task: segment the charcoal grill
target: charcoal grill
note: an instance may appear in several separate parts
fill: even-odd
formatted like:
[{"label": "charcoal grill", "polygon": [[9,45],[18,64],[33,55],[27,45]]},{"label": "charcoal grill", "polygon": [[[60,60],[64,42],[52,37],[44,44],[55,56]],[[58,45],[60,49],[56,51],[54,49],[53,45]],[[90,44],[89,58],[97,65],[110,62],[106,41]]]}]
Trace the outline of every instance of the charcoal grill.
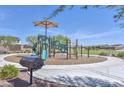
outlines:
[{"label": "charcoal grill", "polygon": [[27,67],[30,72],[30,84],[32,84],[32,80],[33,70],[37,70],[41,68],[42,68],[43,64],[44,66],[44,61],[40,58],[36,56],[24,56],[26,57],[22,57],[21,61],[20,59],[20,64],[25,67]]}]

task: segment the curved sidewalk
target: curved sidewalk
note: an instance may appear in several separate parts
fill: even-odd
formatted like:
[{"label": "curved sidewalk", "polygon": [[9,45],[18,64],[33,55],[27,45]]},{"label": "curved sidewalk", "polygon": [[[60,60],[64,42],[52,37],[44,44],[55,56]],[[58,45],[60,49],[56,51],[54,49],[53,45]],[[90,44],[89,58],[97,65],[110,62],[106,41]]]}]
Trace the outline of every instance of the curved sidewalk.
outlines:
[{"label": "curved sidewalk", "polygon": [[[59,83],[71,85],[78,86],[78,85],[80,86],[82,81],[83,82],[88,81],[87,78],[91,80],[93,80],[93,82],[86,82],[89,84],[93,83],[95,81],[100,83],[101,82],[105,84],[106,80],[108,82],[117,82],[122,84],[123,86],[124,84],[124,60],[120,59],[121,58],[110,57],[106,57],[108,60],[105,61],[100,63],[87,64],[71,65],[62,65],[64,66],[58,65],[50,65],[52,66],[47,65],[37,71],[34,72],[34,75],[35,77],[47,80]],[[83,79],[83,80],[81,79],[82,77]],[[104,82],[102,81],[105,80]]]},{"label": "curved sidewalk", "polygon": [[5,58],[5,57],[13,55],[21,55],[25,53],[15,53],[13,54],[1,54],[0,57],[0,67],[2,67],[2,66],[10,64],[16,66],[18,68],[24,68],[26,67],[22,67],[19,63],[9,62],[3,59]]},{"label": "curved sidewalk", "polygon": [[[121,58],[111,57],[106,57],[107,59],[106,61],[98,63],[88,64],[69,65],[45,65],[43,68],[36,71],[34,71],[33,76],[39,78],[51,81],[58,82],[56,83],[69,84],[67,85],[71,84],[76,86],[80,85],[81,80],[86,83],[86,81],[91,80],[89,81],[97,82],[99,81],[99,83],[101,82],[105,84],[109,84],[104,82],[106,82],[106,81],[113,82],[117,82],[124,85],[124,60],[120,59]],[[17,63],[11,63],[4,60],[4,57],[9,55],[0,55],[0,66],[2,66],[6,64],[11,64],[17,66],[15,67],[23,68],[22,66]],[[99,80],[106,80],[103,82]],[[84,80],[81,79],[84,78]],[[92,82],[90,82],[91,85]]]}]

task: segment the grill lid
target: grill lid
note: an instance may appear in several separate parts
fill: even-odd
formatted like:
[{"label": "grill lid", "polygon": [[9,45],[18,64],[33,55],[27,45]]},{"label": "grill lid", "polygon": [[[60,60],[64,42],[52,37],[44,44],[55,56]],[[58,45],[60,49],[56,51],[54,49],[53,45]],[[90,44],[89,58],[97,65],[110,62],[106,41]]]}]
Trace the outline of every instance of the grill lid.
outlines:
[{"label": "grill lid", "polygon": [[28,67],[28,69],[40,69],[44,64],[43,60],[40,58],[36,56],[27,56],[23,57],[20,61],[20,64],[25,67]]}]

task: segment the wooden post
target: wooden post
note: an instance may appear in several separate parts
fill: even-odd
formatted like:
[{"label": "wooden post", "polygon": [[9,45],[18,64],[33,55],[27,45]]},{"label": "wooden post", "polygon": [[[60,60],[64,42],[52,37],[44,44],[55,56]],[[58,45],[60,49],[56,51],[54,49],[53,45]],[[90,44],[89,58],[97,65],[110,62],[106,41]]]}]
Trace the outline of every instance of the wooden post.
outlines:
[{"label": "wooden post", "polygon": [[71,60],[71,40],[69,40],[69,57]]},{"label": "wooden post", "polygon": [[83,49],[82,51],[83,48],[81,44],[81,57],[82,59]]},{"label": "wooden post", "polygon": [[69,41],[67,38],[66,42],[67,50],[66,57],[68,60],[68,50],[69,46],[68,48],[69,43],[68,45]]},{"label": "wooden post", "polygon": [[76,59],[78,59],[78,38],[76,41]]}]

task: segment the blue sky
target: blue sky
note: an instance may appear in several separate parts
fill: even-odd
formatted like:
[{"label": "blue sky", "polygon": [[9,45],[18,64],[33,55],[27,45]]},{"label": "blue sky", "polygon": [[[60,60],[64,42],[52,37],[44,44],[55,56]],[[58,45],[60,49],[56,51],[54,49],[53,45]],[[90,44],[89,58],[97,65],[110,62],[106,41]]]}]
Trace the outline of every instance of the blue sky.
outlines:
[{"label": "blue sky", "polygon": [[[72,39],[72,41],[75,41],[75,39],[79,39],[79,43],[83,45],[90,45],[109,44],[123,44],[124,42],[124,29],[120,29],[118,24],[114,22],[113,17],[113,16],[116,12],[117,11],[106,9],[102,9],[90,8],[87,10],[82,10],[77,6],[71,10],[67,9],[63,12],[61,13],[57,16],[50,20],[56,22],[60,25],[59,26],[58,28],[49,28],[48,31],[48,35],[54,35],[61,34],[66,36]],[[36,27],[34,27],[32,22],[42,20],[47,16],[52,13],[52,11],[56,9],[59,6],[0,6],[0,35],[10,35],[19,37],[23,44],[26,43],[26,37],[30,35],[44,34],[44,28]]]}]

